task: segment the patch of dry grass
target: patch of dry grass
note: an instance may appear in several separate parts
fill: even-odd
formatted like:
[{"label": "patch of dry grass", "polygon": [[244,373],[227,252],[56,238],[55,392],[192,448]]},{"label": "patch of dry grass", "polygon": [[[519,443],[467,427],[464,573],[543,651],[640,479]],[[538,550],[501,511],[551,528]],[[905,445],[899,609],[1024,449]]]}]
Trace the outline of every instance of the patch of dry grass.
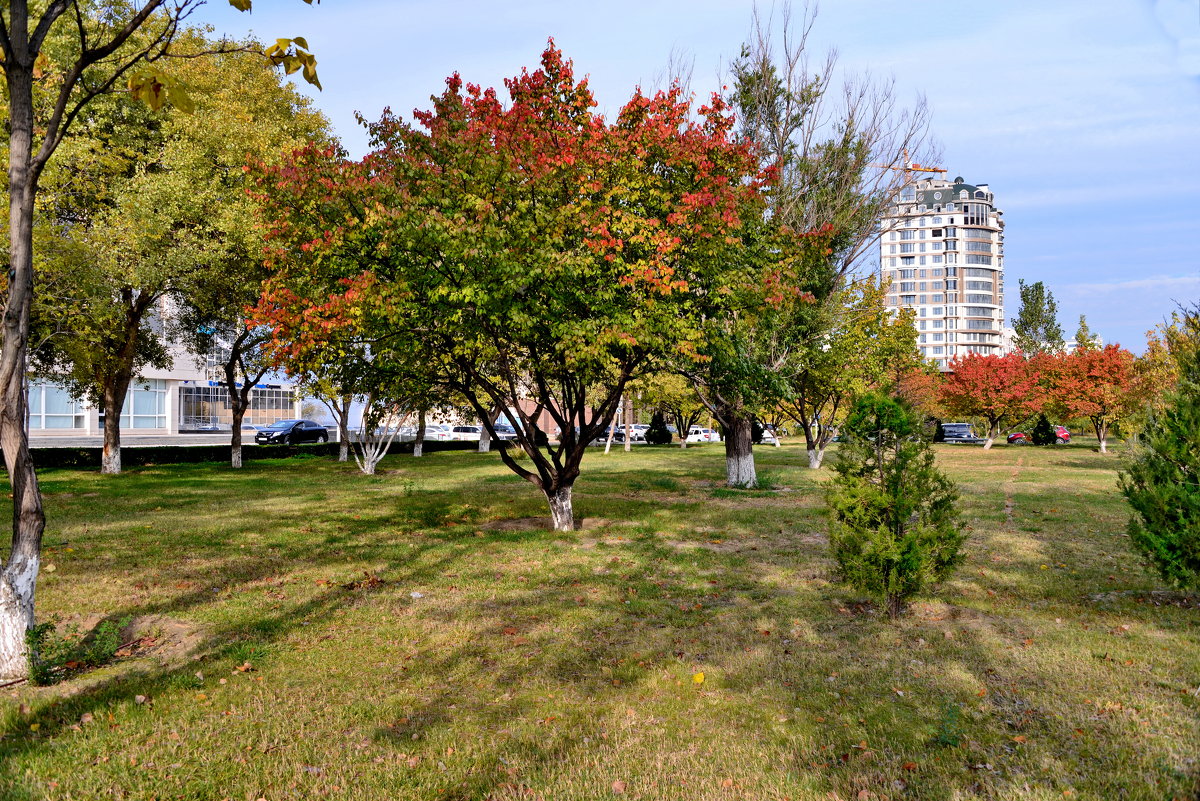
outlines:
[{"label": "patch of dry grass", "polygon": [[1127,513],[1114,485],[1117,460],[1076,444],[1065,449],[942,447],[938,459],[963,488],[963,508],[972,525],[967,564],[897,625],[834,580],[825,547],[820,474],[807,470],[800,446],[757,451],[780,491],[717,494],[724,459],[719,448],[647,449],[590,456],[576,490],[577,515],[605,524],[567,535],[532,527],[545,502],[490,455],[439,452],[419,460],[389,456],[386,474],[368,478],[333,462],[254,462],[239,473],[204,464],[145,468],[114,479],[72,470],[45,474],[49,523],[39,614],[163,616],[204,634],[187,664],[142,659],[113,665],[64,688],[15,688],[0,705],[0,785],[11,799],[173,798],[496,799],[930,799],[1193,798],[1200,789],[1198,618],[1187,600],[1168,603],[1128,553],[1122,534]]}]

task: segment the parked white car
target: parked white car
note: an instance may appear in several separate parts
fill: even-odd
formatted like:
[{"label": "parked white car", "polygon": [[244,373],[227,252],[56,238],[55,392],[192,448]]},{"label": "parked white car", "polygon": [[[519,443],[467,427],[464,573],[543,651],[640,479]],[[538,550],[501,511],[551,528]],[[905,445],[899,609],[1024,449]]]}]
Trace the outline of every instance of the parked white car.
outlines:
[{"label": "parked white car", "polygon": [[[648,424],[631,424],[630,429],[630,439],[631,443],[645,443],[645,435],[650,427]],[[624,426],[617,426],[614,435],[614,442],[624,443],[625,439],[625,430]]]},{"label": "parked white car", "polygon": [[424,436],[422,441],[447,441],[451,439],[451,426],[444,424],[427,424]]},{"label": "parked white car", "polygon": [[452,427],[449,439],[456,441],[480,441],[481,428],[479,426],[461,425]]},{"label": "parked white car", "polygon": [[721,437],[719,433],[712,429],[696,427],[691,427],[686,441],[690,443],[711,442],[717,442],[721,441]]}]

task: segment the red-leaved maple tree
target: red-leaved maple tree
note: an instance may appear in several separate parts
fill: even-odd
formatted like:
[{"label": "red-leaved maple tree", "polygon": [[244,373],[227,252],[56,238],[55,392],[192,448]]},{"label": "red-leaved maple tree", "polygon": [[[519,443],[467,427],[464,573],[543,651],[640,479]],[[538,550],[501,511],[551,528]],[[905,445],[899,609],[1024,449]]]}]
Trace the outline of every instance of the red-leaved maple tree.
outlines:
[{"label": "red-leaved maple tree", "polygon": [[[744,220],[763,217],[763,190],[772,175],[761,170],[751,149],[733,134],[731,117],[719,97],[696,110],[678,86],[650,97],[637,91],[612,121],[598,114],[586,80],[576,81],[571,63],[550,43],[538,68],[505,81],[507,103],[498,92],[451,77],[444,92],[410,124],[389,112],[369,127],[375,150],[359,163],[331,151],[300,151],[283,167],[262,170],[261,195],[269,221],[268,257],[278,270],[256,311],[256,319],[273,327],[280,361],[300,363],[332,341],[354,342],[381,375],[420,370],[468,402],[494,437],[492,409],[505,409],[525,458],[506,448],[500,454],[508,467],[546,493],[556,530],[574,527],[571,493],[587,445],[608,427],[628,380],[659,362],[694,355],[702,303],[707,310],[736,283],[755,279],[744,258]],[[546,414],[557,430],[541,431]]]},{"label": "red-leaved maple tree", "polygon": [[1073,352],[1044,359],[1043,366],[1052,398],[1072,417],[1087,417],[1092,424],[1099,442],[1100,453],[1107,453],[1107,438],[1111,425],[1139,407],[1145,400],[1144,389],[1135,369],[1135,358],[1131,352],[1117,344],[1112,344],[1100,349],[1080,349]]},{"label": "red-leaved maple tree", "polygon": [[1039,384],[1039,369],[1018,351],[1004,356],[968,354],[957,357],[950,362],[950,372],[940,389],[940,401],[945,410],[952,415],[975,416],[986,420],[988,427],[984,449],[990,449],[1004,422],[1019,419],[1040,410],[1044,403],[1044,393]]}]

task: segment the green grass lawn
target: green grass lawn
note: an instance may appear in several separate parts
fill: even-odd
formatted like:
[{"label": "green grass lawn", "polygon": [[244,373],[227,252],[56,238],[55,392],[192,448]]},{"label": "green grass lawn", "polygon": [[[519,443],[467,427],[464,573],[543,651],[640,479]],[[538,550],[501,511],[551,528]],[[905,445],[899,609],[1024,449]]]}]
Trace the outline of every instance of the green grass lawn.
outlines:
[{"label": "green grass lawn", "polygon": [[834,579],[827,559],[821,496],[827,471],[809,472],[801,446],[756,450],[773,491],[723,491],[721,446],[590,455],[574,494],[584,530],[562,535],[538,527],[545,500],[490,455],[458,452],[386,459],[375,478],[320,459],[254,462],[238,473],[219,465],[146,466],[114,478],[68,469],[43,473],[48,521],[38,611],[89,628],[102,616],[132,616],[156,638],[138,654],[58,686],[0,691],[0,796],[4,799],[794,799],[1194,799],[1200,791],[1200,615],[1195,599],[1163,592],[1129,553],[1123,531],[1128,513],[1115,484],[1120,456],[1095,454],[1086,441],[1057,449],[939,447],[939,461],[959,484],[971,529],[965,566],[896,625]]}]

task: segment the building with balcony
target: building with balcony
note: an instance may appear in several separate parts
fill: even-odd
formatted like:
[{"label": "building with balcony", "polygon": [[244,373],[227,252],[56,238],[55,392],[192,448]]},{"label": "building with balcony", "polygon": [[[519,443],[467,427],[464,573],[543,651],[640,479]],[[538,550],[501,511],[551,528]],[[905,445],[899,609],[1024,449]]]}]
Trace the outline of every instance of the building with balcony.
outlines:
[{"label": "building with balcony", "polygon": [[885,301],[890,309],[914,309],[920,353],[944,370],[955,356],[970,353],[1005,354],[1004,267],[1004,213],[995,206],[988,184],[970,185],[959,176],[952,181],[938,178],[920,179],[904,188],[881,222],[880,275],[891,284]]}]

